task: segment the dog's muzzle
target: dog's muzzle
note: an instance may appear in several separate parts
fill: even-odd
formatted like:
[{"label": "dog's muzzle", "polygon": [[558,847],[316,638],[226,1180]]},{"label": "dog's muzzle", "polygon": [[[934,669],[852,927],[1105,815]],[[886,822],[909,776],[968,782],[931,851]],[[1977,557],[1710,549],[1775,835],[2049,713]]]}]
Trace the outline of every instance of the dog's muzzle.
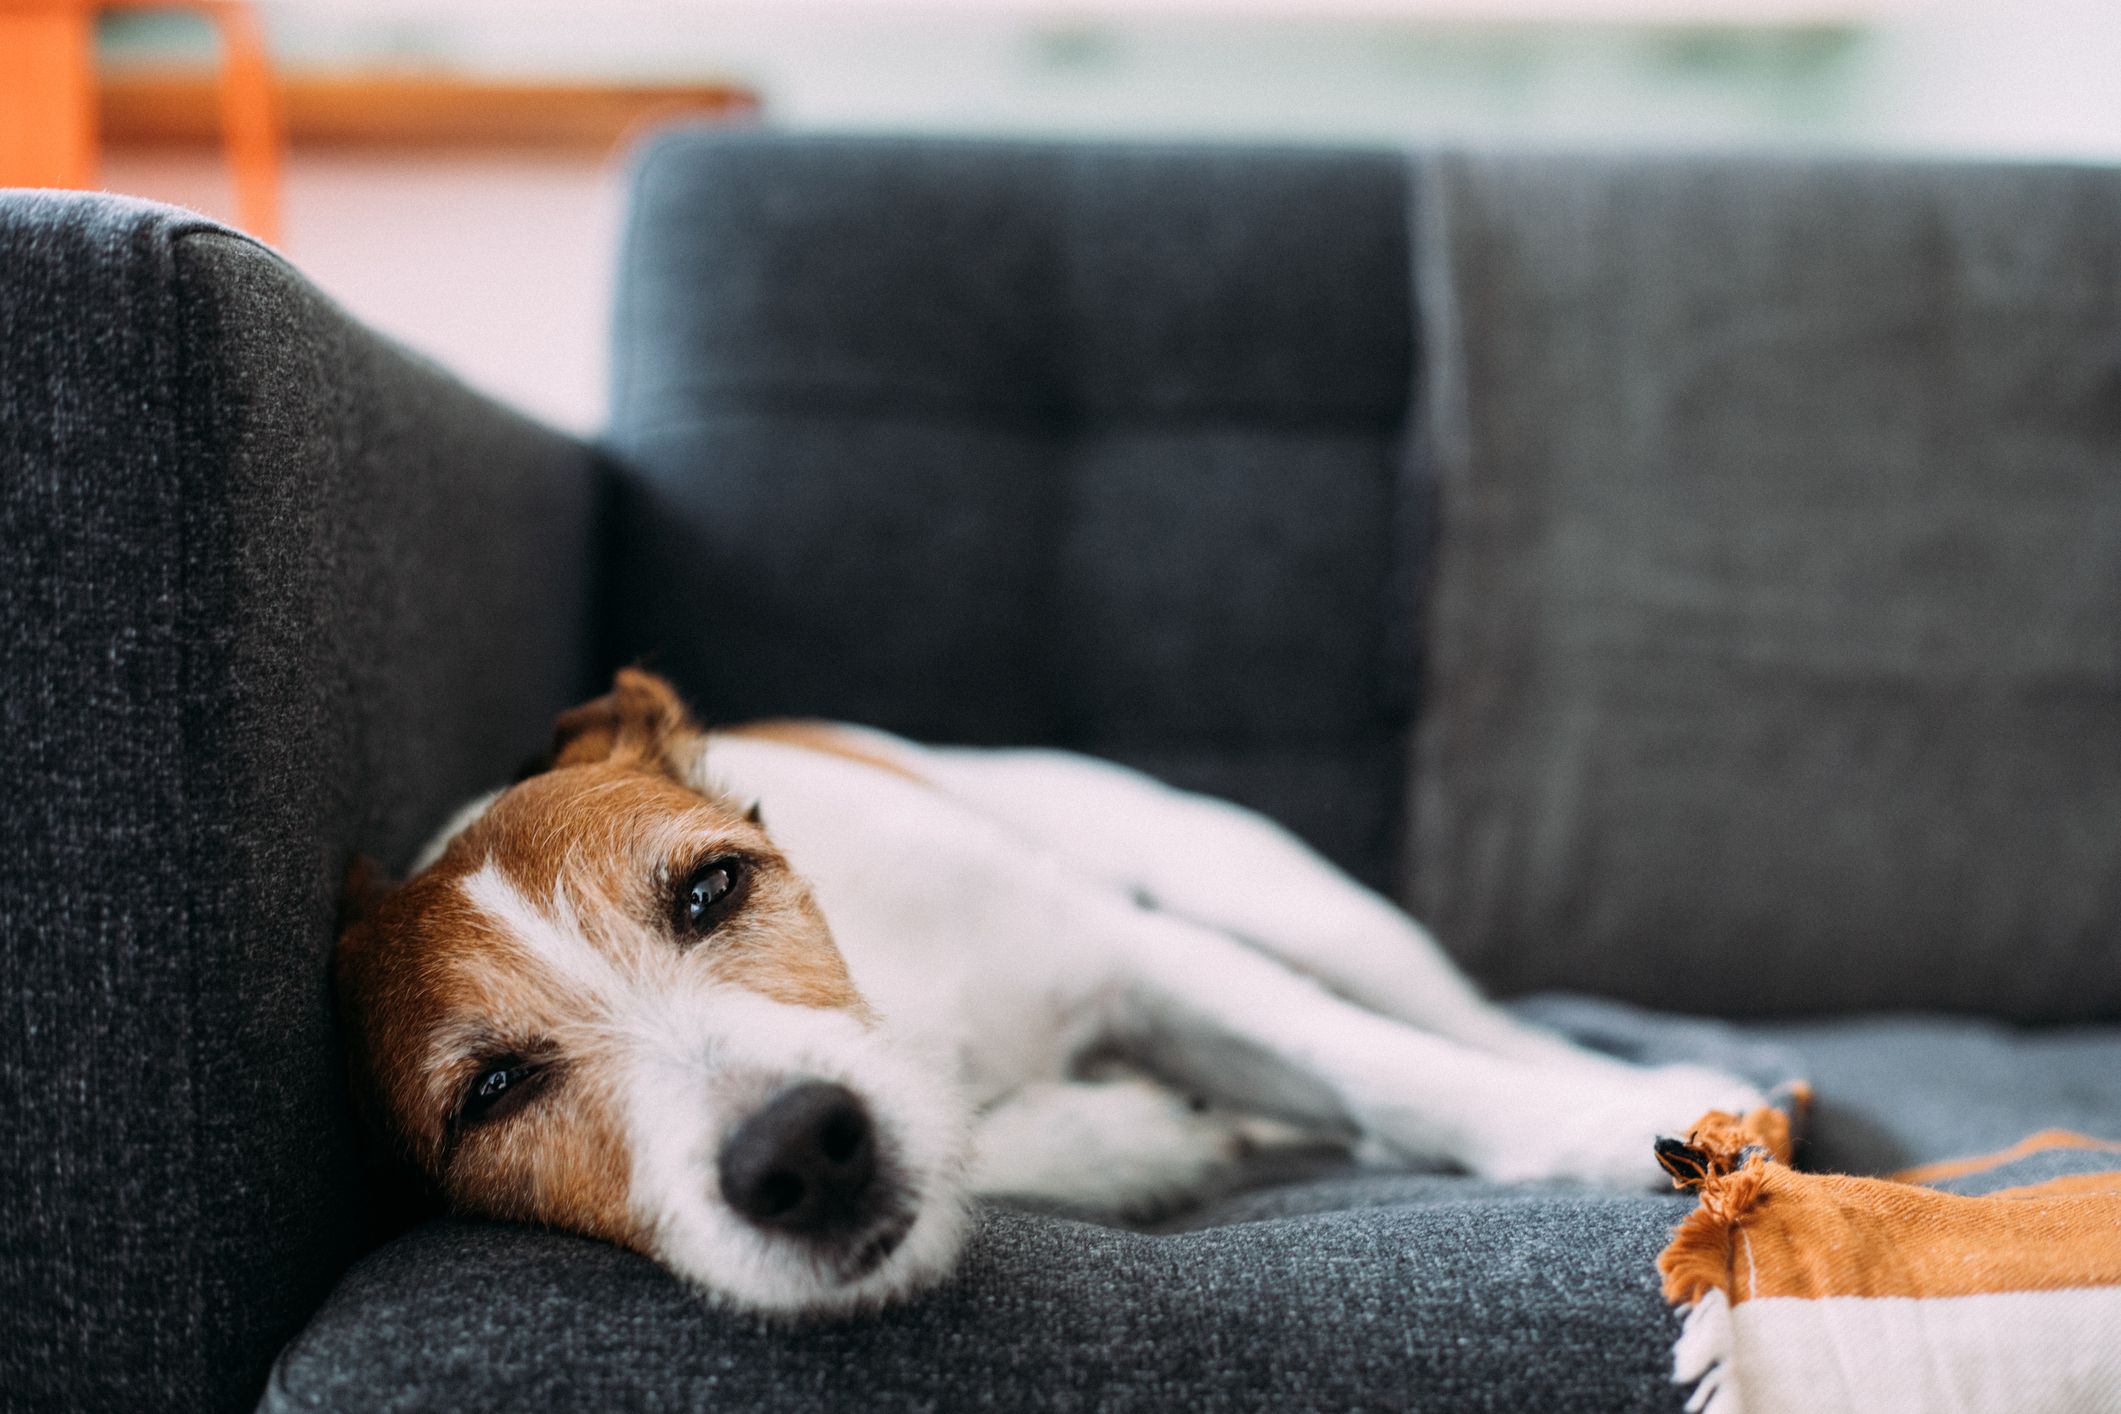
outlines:
[{"label": "dog's muzzle", "polygon": [[724,1143],[717,1164],[725,1201],[744,1219],[765,1231],[808,1240],[818,1246],[850,1249],[858,1274],[882,1262],[904,1234],[905,1224],[893,1217],[895,1185],[883,1174],[875,1125],[861,1099],[842,1085],[808,1080],[785,1090],[744,1121]]}]

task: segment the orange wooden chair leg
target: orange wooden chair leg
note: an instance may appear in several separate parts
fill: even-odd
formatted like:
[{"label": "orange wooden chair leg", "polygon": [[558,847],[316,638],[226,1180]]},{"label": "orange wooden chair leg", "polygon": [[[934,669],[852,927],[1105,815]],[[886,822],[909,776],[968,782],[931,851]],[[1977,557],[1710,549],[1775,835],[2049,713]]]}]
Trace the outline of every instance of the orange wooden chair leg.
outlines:
[{"label": "orange wooden chair leg", "polygon": [[0,0],[0,186],[84,188],[94,184],[96,172],[96,115],[92,9],[76,0]]},{"label": "orange wooden chair leg", "polygon": [[280,240],[281,188],[285,143],[261,25],[252,6],[232,0],[210,0],[209,11],[219,30],[223,51],[222,96],[224,144],[232,172],[240,226],[266,242]]}]

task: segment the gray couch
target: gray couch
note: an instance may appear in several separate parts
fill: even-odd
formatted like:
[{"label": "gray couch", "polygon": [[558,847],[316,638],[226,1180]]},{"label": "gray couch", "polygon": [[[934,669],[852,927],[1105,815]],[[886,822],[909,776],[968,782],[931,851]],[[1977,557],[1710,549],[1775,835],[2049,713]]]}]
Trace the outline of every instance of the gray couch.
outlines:
[{"label": "gray couch", "polygon": [[645,151],[623,260],[613,429],[594,450],[508,413],[353,323],[269,252],[180,212],[103,198],[10,194],[0,214],[0,1405],[12,1408],[861,1409],[1677,1409],[1652,1261],[1685,1199],[1498,1187],[1450,1174],[1328,1173],[1226,1200],[1150,1234],[992,1210],[953,1285],[873,1321],[790,1329],[711,1310],[643,1259],[566,1236],[450,1221],[389,1235],[371,1211],[335,1057],[325,977],[337,880],[357,847],[401,862],[449,803],[506,773],[612,664],[644,658],[713,716],[819,712],[951,741],[1063,743],[1268,809],[1366,880],[1407,898],[1481,980],[1545,1018],[1625,1054],[1710,1058],[1818,1087],[1809,1161],[1876,1172],[2067,1126],[2121,1137],[2121,172],[2067,168],[841,141],[675,131]]}]

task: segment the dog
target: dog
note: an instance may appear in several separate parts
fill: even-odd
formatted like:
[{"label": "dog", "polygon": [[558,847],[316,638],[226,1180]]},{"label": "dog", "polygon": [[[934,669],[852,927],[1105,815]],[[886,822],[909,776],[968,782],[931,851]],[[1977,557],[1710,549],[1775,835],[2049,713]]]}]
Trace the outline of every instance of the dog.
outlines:
[{"label": "dog", "polygon": [[1140,1218],[1230,1187],[1284,1147],[1328,1142],[1384,1163],[1453,1165],[1489,1178],[1646,1186],[1662,1181],[1652,1144],[1711,1109],[1746,1111],[1763,1100],[1743,1079],[1696,1067],[1634,1068],[1520,1023],[1482,998],[1419,925],[1261,816],[1101,761],[1056,751],[927,748],[868,729],[792,721],[704,731],[665,680],[628,668],[607,695],[561,715],[548,764],[458,812],[399,885],[358,884],[333,963],[355,1101],[387,1152],[452,1211],[559,1228],[637,1249],[724,1303],[756,1311],[816,1315],[878,1307],[945,1278],[966,1240],[975,1195],[1090,1215]]}]

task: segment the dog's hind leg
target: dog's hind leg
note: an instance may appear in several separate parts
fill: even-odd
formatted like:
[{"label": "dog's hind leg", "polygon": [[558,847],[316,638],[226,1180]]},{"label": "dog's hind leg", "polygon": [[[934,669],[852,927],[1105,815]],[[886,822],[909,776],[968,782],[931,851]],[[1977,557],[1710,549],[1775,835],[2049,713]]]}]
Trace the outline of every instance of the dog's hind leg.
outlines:
[{"label": "dog's hind leg", "polygon": [[1317,979],[1333,991],[1383,1015],[1495,1053],[1529,1059],[1598,1061],[1549,1033],[1523,1024],[1482,997],[1430,935],[1402,910],[1365,888],[1271,819],[1224,801],[1174,789],[1127,767],[1059,751],[932,751],[936,783],[1026,839],[1059,855],[1075,870],[1154,909],[1222,931]]}]

